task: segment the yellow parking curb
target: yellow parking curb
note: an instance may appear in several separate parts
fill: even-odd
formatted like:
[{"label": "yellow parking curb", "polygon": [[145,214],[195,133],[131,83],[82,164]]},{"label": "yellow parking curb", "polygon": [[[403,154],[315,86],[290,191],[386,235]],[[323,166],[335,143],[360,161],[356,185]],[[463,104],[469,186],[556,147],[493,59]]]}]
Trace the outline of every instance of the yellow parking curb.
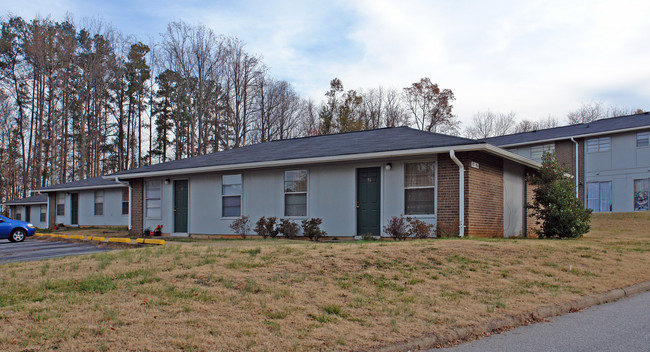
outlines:
[{"label": "yellow parking curb", "polygon": [[100,237],[94,236],[89,238],[91,239],[89,240],[100,241],[105,241],[105,237]]},{"label": "yellow parking curb", "polygon": [[78,239],[82,240],[85,239],[85,236],[83,235],[69,235],[68,239]]},{"label": "yellow parking curb", "polygon": [[49,234],[35,233],[35,236],[42,237],[46,236],[50,236]]},{"label": "yellow parking curb", "polygon": [[137,240],[136,238],[136,243],[152,244],[165,245],[165,240],[148,239],[138,238]]},{"label": "yellow parking curb", "polygon": [[131,243],[131,239],[129,238],[108,238],[108,242],[128,243]]},{"label": "yellow parking curb", "polygon": [[165,240],[149,239],[145,239],[145,243],[148,244],[152,244],[165,245]]}]

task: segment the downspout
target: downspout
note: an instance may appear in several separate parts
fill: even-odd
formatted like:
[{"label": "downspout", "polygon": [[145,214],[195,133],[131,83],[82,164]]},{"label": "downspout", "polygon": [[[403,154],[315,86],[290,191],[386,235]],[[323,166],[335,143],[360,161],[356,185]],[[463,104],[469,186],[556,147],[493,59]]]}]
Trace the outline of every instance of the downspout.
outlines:
[{"label": "downspout", "polygon": [[464,197],[464,172],[465,170],[463,165],[460,161],[455,155],[454,150],[450,150],[449,155],[452,160],[459,168],[459,237],[464,237]]},{"label": "downspout", "polygon": [[132,230],[132,189],[130,185],[130,183],[125,183],[127,182],[120,181],[118,176],[115,176],[115,182],[124,185],[128,187],[129,197],[129,204],[128,225],[128,230]]},{"label": "downspout", "polygon": [[579,198],[579,170],[579,154],[578,156],[579,150],[579,145],[577,141],[575,141],[574,137],[569,138],[575,145],[575,187],[576,197]]}]

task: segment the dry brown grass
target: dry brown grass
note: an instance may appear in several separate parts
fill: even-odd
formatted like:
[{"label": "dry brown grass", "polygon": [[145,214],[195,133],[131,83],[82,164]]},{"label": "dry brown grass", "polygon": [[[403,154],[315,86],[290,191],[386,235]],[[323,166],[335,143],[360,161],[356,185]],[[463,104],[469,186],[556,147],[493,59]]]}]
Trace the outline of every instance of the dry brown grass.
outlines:
[{"label": "dry brown grass", "polygon": [[319,244],[305,242],[221,241],[216,246],[208,244],[172,245],[37,262],[4,264],[0,268],[0,350],[187,350],[356,350],[383,345],[430,333],[441,332],[451,326],[462,326],[509,314],[529,311],[535,307],[577,299],[582,295],[602,292],[650,279],[650,230],[650,213],[612,214],[594,216],[595,231],[579,240],[426,240],[422,241]]}]

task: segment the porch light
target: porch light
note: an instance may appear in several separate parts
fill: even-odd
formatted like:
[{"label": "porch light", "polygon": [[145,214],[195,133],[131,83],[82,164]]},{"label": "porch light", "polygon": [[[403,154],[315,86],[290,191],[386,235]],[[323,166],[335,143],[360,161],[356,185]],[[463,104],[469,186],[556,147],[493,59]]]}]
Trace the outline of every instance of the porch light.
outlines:
[{"label": "porch light", "polygon": [[385,171],[386,170],[388,171],[392,169],[392,163],[386,163],[385,167]]}]

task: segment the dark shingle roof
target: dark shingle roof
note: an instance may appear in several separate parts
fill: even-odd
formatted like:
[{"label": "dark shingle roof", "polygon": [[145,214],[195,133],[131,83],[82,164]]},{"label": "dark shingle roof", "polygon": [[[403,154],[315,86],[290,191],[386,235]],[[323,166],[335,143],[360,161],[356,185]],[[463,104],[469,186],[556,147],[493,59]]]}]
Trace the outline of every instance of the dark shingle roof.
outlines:
[{"label": "dark shingle roof", "polygon": [[406,127],[396,127],[336,134],[315,136],[267,142],[204,155],[147,166],[131,170],[119,172],[112,175],[129,175],[148,172],[155,172],[237,164],[323,157],[416,149],[464,145],[482,143],[475,140],[440,134],[421,131]]},{"label": "dark shingle roof", "polygon": [[4,205],[13,205],[34,204],[46,204],[47,202],[47,195],[43,194],[39,195],[37,195],[29,197],[17,199],[5,202]]},{"label": "dark shingle roof", "polygon": [[611,132],[621,130],[646,127],[650,128],[650,113],[646,112],[639,114],[616,117],[598,120],[588,123],[553,128],[521,133],[483,139],[484,142],[498,146],[503,146],[519,144],[532,143],[538,141],[560,139],[566,139],[571,137]]},{"label": "dark shingle roof", "polygon": [[54,185],[39,189],[36,191],[45,192],[54,190],[71,189],[99,188],[103,186],[106,187],[114,187],[119,186],[122,184],[109,179],[105,179],[101,177],[97,177],[76,181],[70,182],[62,184]]}]

